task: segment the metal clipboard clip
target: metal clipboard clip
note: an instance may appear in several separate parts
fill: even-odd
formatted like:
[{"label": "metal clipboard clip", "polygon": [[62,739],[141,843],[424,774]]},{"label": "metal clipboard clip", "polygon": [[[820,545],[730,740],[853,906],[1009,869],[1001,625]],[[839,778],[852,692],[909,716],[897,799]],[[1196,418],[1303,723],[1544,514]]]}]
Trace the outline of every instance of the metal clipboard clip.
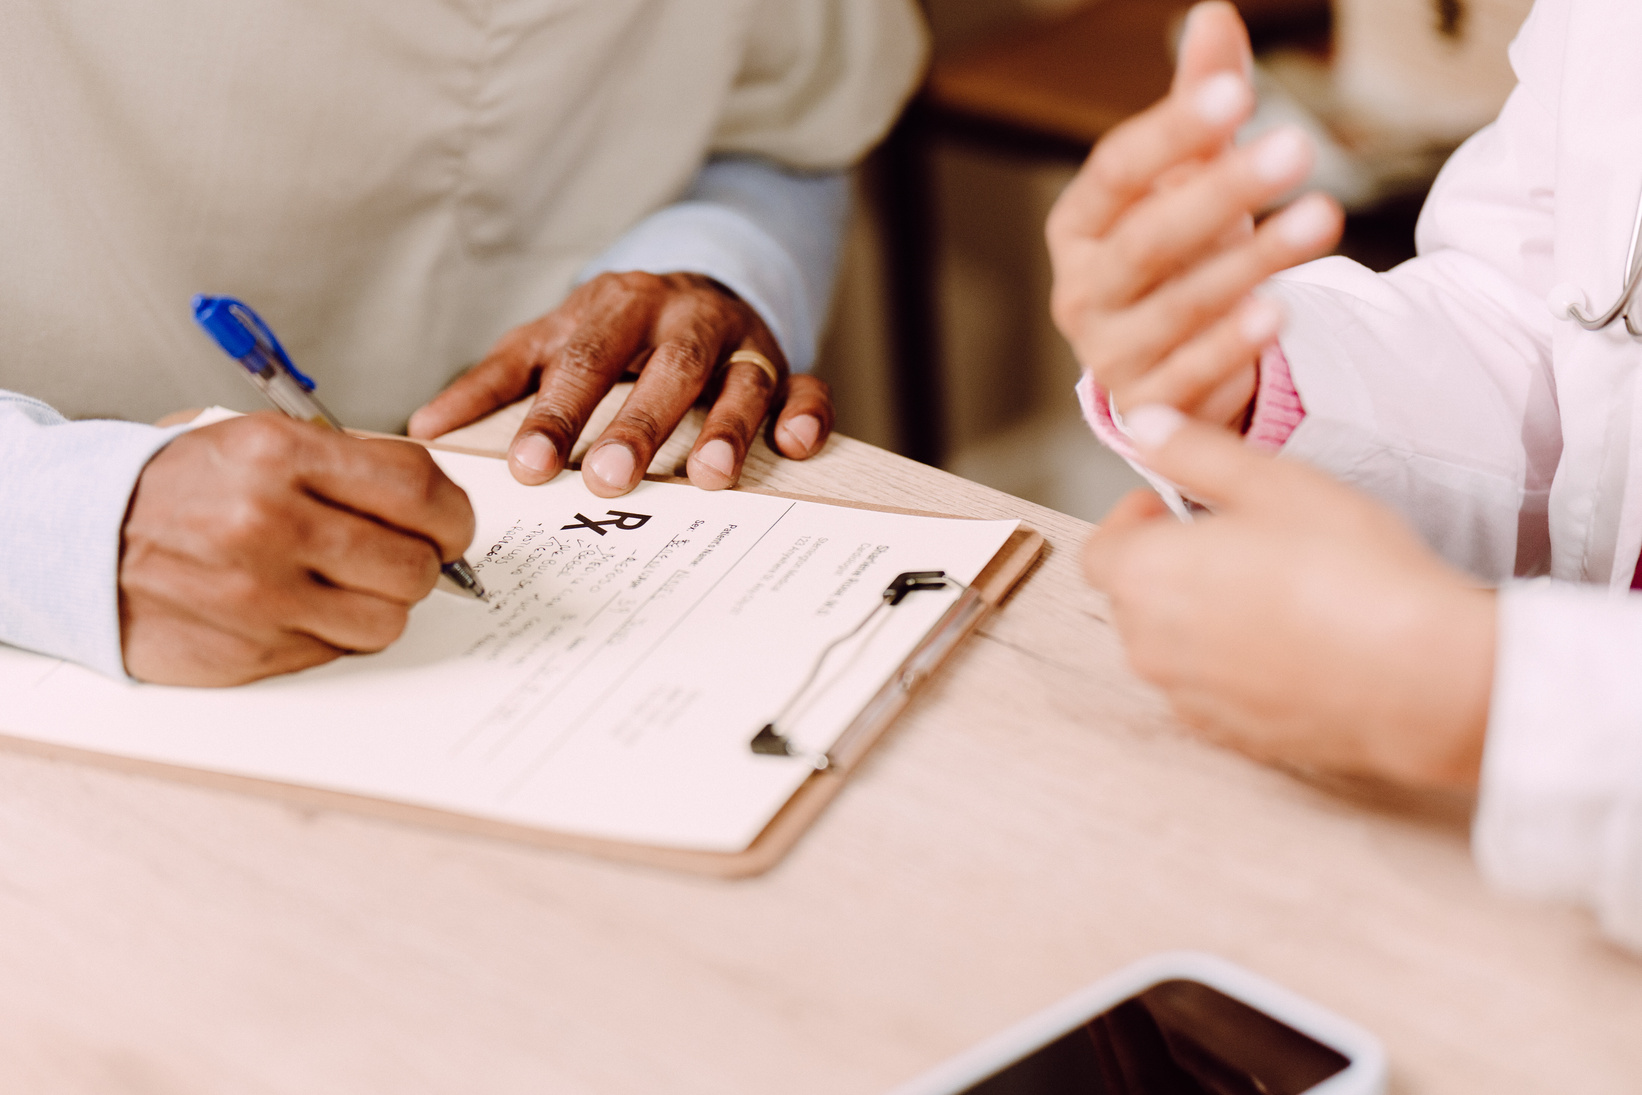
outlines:
[{"label": "metal clipboard clip", "polygon": [[[967,634],[973,621],[990,607],[976,589],[938,570],[900,573],[883,590],[880,600],[856,625],[823,648],[805,678],[776,715],[759,730],[749,743],[752,753],[765,756],[802,758],[818,772],[846,765],[853,759],[851,746],[872,729],[882,724],[906,701],[912,691],[939,666],[949,652]],[[881,614],[902,603],[913,592],[958,589],[960,596],[916,647],[892,677],[864,707],[827,752],[810,752],[794,744],[782,731],[788,719],[819,677],[832,653],[865,630]]]}]

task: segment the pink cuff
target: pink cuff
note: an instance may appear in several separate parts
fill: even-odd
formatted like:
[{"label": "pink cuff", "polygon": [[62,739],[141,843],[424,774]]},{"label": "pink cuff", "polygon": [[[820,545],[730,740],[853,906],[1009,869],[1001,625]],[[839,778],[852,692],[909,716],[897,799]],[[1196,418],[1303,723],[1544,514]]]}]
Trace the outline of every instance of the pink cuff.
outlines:
[{"label": "pink cuff", "polygon": [[1084,373],[1075,390],[1086,421],[1098,439],[1125,459],[1133,462],[1138,460],[1138,454],[1126,435],[1113,420],[1108,392],[1094,383],[1091,374]]},{"label": "pink cuff", "polygon": [[[1259,364],[1259,378],[1251,420],[1245,434],[1247,442],[1257,450],[1275,452],[1283,446],[1307,414],[1294,384],[1289,364],[1278,342],[1274,341],[1263,350]],[[1097,438],[1127,460],[1137,460],[1137,454],[1131,442],[1113,419],[1108,394],[1086,373],[1075,388],[1085,419]]]},{"label": "pink cuff", "polygon": [[1306,412],[1293,381],[1289,364],[1279,342],[1273,341],[1262,352],[1259,367],[1259,379],[1251,420],[1245,434],[1248,444],[1261,451],[1275,452],[1283,446],[1306,416]]}]

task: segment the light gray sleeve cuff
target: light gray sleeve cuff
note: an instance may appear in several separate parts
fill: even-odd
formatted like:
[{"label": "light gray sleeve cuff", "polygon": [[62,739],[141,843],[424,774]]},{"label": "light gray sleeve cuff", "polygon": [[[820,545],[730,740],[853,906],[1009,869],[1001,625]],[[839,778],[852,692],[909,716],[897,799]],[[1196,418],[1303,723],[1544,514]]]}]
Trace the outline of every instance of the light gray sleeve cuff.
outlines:
[{"label": "light gray sleeve cuff", "polygon": [[1642,672],[1642,596],[1540,579],[1508,586],[1500,594],[1495,680],[1478,807],[1473,828],[1473,850],[1484,875],[1503,888],[1533,896],[1575,901],[1594,908],[1607,935],[1634,949],[1642,950]]},{"label": "light gray sleeve cuff", "polygon": [[43,403],[0,391],[0,535],[0,642],[77,662],[112,677],[125,678],[118,611],[118,573],[121,531],[132,491],[151,457],[179,431],[116,421],[69,422]]},{"label": "light gray sleeve cuff", "polygon": [[644,219],[580,272],[578,284],[605,272],[698,273],[712,278],[736,293],[764,319],[795,372],[808,371],[815,359],[818,341],[829,311],[849,204],[848,173],[807,174],[788,171],[766,161],[747,158],[717,158],[706,165],[681,200]]}]

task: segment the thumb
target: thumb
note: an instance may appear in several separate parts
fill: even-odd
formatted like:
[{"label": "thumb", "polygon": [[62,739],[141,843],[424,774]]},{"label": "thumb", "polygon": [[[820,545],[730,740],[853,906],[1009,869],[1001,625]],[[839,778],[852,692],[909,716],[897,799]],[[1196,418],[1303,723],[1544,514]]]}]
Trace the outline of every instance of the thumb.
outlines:
[{"label": "thumb", "polygon": [[1252,52],[1246,27],[1236,7],[1225,0],[1208,0],[1194,6],[1188,14],[1182,35],[1173,87],[1177,90],[1194,86],[1216,73],[1228,71],[1247,77],[1252,70]]},{"label": "thumb", "polygon": [[1104,532],[1113,532],[1141,526],[1153,520],[1168,517],[1171,512],[1158,494],[1148,489],[1137,489],[1124,496],[1099,522],[1099,529]]},{"label": "thumb", "polygon": [[1148,468],[1177,485],[1184,494],[1216,511],[1228,511],[1242,508],[1259,493],[1257,486],[1280,474],[1276,459],[1252,451],[1244,441],[1223,429],[1190,419],[1175,408],[1157,403],[1136,407],[1124,415],[1124,426]]},{"label": "thumb", "polygon": [[1136,490],[1127,495],[1104,517],[1086,542],[1083,559],[1085,577],[1095,588],[1110,592],[1115,576],[1136,550],[1143,530],[1170,514],[1158,495],[1149,490]]},{"label": "thumb", "polygon": [[1131,492],[1118,502],[1093,531],[1086,544],[1082,562],[1086,578],[1095,588],[1110,591],[1113,576],[1127,557],[1136,549],[1137,533],[1160,519],[1169,517],[1169,511],[1158,495],[1149,490],[1142,489]]}]

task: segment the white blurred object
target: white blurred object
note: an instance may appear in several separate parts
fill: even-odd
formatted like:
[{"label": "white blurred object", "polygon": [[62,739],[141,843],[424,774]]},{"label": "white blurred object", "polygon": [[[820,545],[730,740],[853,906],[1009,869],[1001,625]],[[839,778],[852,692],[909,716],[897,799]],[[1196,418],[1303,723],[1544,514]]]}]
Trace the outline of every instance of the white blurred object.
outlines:
[{"label": "white blurred object", "polygon": [[1335,46],[1330,58],[1299,50],[1275,50],[1261,55],[1254,72],[1260,107],[1239,137],[1246,141],[1280,125],[1297,124],[1311,135],[1319,151],[1310,186],[1331,193],[1350,211],[1362,210],[1399,195],[1424,191],[1455,146],[1495,117],[1515,83],[1506,52],[1533,0],[1335,0]]},{"label": "white blurred object", "polygon": [[1362,124],[1389,129],[1437,143],[1456,144],[1494,118],[1516,82],[1505,51],[1530,10],[1533,0],[1335,0],[1335,81],[1340,107]]},{"label": "white blurred object", "polygon": [[1337,199],[1348,211],[1370,207],[1397,190],[1399,177],[1412,173],[1417,177],[1429,166],[1423,157],[1407,168],[1369,157],[1347,146],[1331,127],[1334,99],[1326,64],[1305,54],[1284,52],[1268,55],[1255,64],[1254,81],[1259,102],[1255,113],[1238,134],[1239,143],[1249,142],[1281,126],[1297,126],[1311,138],[1316,148],[1316,162],[1304,188],[1323,190]]}]

